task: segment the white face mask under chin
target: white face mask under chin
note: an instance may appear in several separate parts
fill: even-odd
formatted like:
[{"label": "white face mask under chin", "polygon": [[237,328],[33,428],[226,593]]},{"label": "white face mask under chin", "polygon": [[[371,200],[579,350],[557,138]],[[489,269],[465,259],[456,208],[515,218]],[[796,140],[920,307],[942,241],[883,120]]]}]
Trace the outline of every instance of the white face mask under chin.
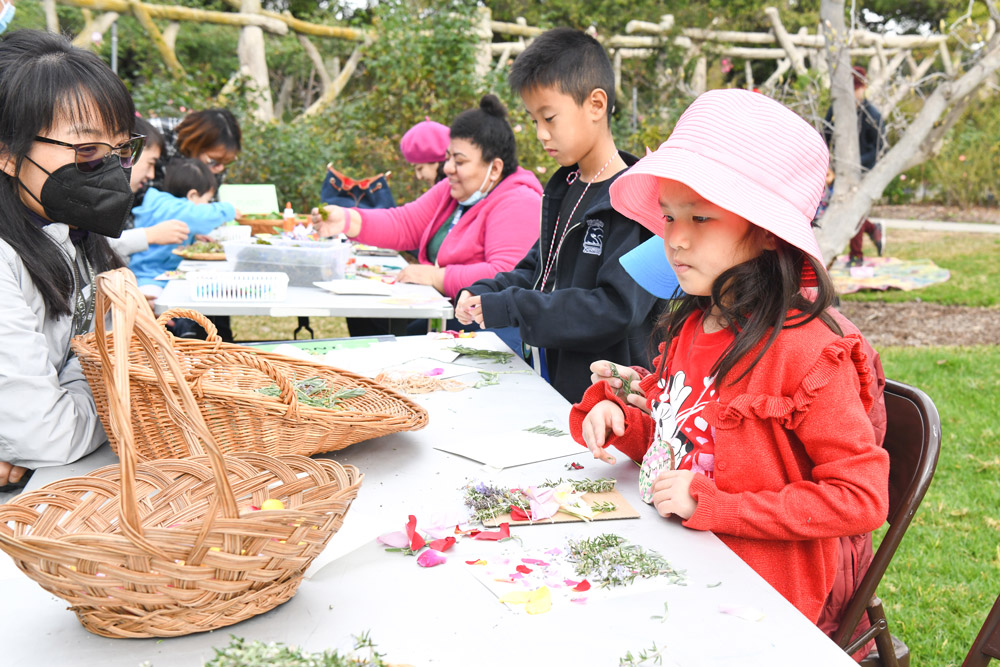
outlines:
[{"label": "white face mask under chin", "polygon": [[460,205],[468,207],[477,203],[485,197],[487,193],[482,191],[483,189],[491,179],[490,178],[491,169],[488,170],[483,181],[477,190],[471,194],[468,198],[459,202]]}]

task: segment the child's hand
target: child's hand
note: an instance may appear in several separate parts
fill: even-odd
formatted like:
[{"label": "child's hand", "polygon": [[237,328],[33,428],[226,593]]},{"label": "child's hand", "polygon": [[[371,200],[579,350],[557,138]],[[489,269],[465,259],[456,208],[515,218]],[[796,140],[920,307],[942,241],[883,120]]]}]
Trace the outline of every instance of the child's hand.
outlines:
[{"label": "child's hand", "polygon": [[608,434],[613,433],[617,436],[623,436],[625,432],[625,416],[623,410],[614,402],[607,399],[596,404],[587,415],[582,424],[582,434],[585,442],[595,458],[612,465],[616,463],[616,458],[604,449]]},{"label": "child's hand", "polygon": [[456,307],[455,316],[463,325],[469,325],[474,322],[484,328],[484,318],[481,305],[481,297],[477,295],[473,295],[467,291],[461,291]]},{"label": "child's hand", "polygon": [[635,370],[628,366],[604,360],[599,360],[591,364],[590,369],[592,371],[591,380],[594,384],[603,380],[607,382],[617,395],[630,404],[640,409],[648,414],[645,396],[639,386],[640,376]]},{"label": "child's hand", "polygon": [[660,515],[664,517],[676,515],[686,520],[693,515],[697,507],[697,502],[690,496],[690,484],[696,473],[689,470],[672,470],[661,472],[652,486],[652,504]]},{"label": "child's hand", "polygon": [[146,236],[148,245],[157,245],[178,244],[182,243],[187,239],[189,232],[187,224],[180,220],[172,219],[157,224],[151,227],[146,228]]}]

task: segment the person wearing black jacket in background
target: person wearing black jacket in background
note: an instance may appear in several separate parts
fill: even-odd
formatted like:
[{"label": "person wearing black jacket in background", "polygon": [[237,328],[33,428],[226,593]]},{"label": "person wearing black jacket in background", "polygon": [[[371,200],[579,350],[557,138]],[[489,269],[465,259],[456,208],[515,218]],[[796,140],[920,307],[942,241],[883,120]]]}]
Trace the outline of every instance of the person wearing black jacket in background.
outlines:
[{"label": "person wearing black jacket in background", "polygon": [[[863,66],[855,66],[852,71],[857,110],[860,159],[863,172],[872,169],[885,143],[885,129],[881,114],[865,96],[867,85],[867,72]],[[863,235],[868,235],[875,246],[879,256],[882,256],[884,248],[884,228],[882,223],[873,223],[866,217],[855,236],[850,240],[849,265],[860,266],[863,261],[863,253],[862,249]],[[832,105],[828,110],[824,119],[823,136],[828,146],[832,143],[833,111]]]}]

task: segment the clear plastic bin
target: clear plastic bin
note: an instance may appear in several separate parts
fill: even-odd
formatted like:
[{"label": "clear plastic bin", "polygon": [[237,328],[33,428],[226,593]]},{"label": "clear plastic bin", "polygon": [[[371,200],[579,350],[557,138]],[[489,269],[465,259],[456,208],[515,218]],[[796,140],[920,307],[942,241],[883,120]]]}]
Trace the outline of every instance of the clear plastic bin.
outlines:
[{"label": "clear plastic bin", "polygon": [[265,272],[281,271],[288,275],[289,285],[312,287],[314,282],[340,279],[345,276],[345,269],[351,253],[350,244],[336,240],[324,241],[301,241],[281,239],[273,239],[269,245],[243,241],[231,241],[223,243],[227,260],[233,265],[235,271]]},{"label": "clear plastic bin", "polygon": [[243,240],[249,242],[252,235],[252,228],[248,225],[223,225],[213,230],[208,236],[213,240],[220,243],[232,240]]},{"label": "clear plastic bin", "polygon": [[270,301],[282,301],[287,297],[288,276],[280,272],[190,272],[185,276],[191,287],[191,298],[195,301],[234,301],[247,302]]}]

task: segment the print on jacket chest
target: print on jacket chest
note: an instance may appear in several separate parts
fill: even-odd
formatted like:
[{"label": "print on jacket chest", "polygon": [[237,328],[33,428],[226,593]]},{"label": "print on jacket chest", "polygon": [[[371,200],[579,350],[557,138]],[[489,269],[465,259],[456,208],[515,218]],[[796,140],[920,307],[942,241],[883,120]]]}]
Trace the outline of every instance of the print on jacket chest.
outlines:
[{"label": "print on jacket chest", "polygon": [[585,221],[586,227],[582,248],[584,254],[601,255],[603,250],[604,232],[604,221],[597,219],[588,219]]}]

